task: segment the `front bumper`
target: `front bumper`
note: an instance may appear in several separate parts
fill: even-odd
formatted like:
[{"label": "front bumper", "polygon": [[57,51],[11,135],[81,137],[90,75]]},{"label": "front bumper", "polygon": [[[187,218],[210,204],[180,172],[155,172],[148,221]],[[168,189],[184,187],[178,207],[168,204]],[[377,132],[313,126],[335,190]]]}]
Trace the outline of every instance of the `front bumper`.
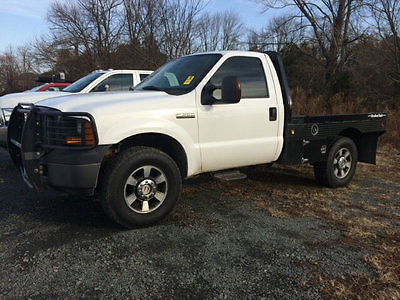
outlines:
[{"label": "front bumper", "polygon": [[61,112],[49,109],[38,108],[32,105],[27,108],[19,106],[14,109],[9,122],[7,142],[10,155],[15,165],[20,171],[27,185],[37,190],[41,190],[48,187],[70,193],[90,196],[94,193],[102,161],[109,147],[108,145],[96,146],[85,149],[71,149],[67,147],[51,147],[47,146],[41,142],[41,132],[43,131],[42,116],[48,114],[62,114]]},{"label": "front bumper", "polygon": [[93,194],[96,187],[102,160],[109,146],[98,146],[92,149],[79,151],[63,150],[56,149],[40,158],[40,167],[41,172],[40,177],[42,184],[44,187],[48,186],[54,189],[69,193],[89,196]]}]

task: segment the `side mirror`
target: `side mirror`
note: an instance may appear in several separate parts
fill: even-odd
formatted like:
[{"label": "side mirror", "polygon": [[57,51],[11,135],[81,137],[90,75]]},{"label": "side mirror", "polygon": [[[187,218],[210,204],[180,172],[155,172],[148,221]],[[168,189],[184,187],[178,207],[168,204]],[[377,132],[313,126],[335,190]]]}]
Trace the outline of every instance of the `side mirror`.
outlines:
[{"label": "side mirror", "polygon": [[208,84],[203,88],[201,96],[201,104],[204,105],[211,105],[216,101],[218,100],[213,97],[213,92],[218,88],[212,84]]},{"label": "side mirror", "polygon": [[[213,84],[208,84],[203,88],[201,96],[201,105],[211,105],[215,103],[224,103],[228,104],[230,103],[234,104],[239,102],[241,98],[241,87],[239,82],[235,76],[228,76],[223,78],[221,87],[214,86]],[[221,99],[218,99],[213,96],[214,91],[219,89],[221,90]]]},{"label": "side mirror", "polygon": [[237,77],[233,76],[227,76],[223,78],[221,90],[222,101],[228,103],[237,103],[240,101],[241,97],[241,87]]}]

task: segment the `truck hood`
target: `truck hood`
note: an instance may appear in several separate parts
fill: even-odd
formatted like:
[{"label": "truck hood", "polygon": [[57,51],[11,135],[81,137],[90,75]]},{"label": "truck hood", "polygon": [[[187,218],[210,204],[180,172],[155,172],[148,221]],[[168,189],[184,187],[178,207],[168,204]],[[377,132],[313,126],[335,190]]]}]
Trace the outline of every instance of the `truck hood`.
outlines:
[{"label": "truck hood", "polygon": [[37,103],[37,105],[59,109],[64,112],[87,112],[94,115],[98,112],[107,114],[131,111],[137,111],[142,108],[146,109],[157,108],[157,103],[165,103],[167,99],[173,97],[164,92],[158,91],[132,91],[128,92],[110,92],[100,93],[78,94],[44,100]]},{"label": "truck hood", "polygon": [[22,102],[25,103],[35,103],[42,100],[61,96],[69,95],[72,93],[62,92],[57,92],[54,91],[50,92],[25,92],[8,94],[1,97],[0,98],[0,107],[3,108],[14,108],[17,104]]}]

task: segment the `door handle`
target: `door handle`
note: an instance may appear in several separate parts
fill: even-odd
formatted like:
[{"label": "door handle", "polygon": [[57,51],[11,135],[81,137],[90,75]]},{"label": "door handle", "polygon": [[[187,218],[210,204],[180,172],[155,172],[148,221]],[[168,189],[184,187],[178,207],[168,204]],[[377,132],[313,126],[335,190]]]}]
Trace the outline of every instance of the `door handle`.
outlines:
[{"label": "door handle", "polygon": [[275,107],[270,107],[269,110],[269,120],[272,121],[276,121],[277,119],[277,108]]}]

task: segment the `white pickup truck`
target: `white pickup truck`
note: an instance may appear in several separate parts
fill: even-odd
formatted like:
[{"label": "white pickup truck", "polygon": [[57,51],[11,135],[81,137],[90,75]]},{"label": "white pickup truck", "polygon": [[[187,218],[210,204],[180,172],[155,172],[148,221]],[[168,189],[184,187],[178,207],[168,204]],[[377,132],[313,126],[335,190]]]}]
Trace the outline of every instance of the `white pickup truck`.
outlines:
[{"label": "white pickup truck", "polygon": [[18,103],[23,102],[35,103],[42,100],[72,94],[81,94],[93,92],[116,91],[127,91],[135,86],[148,76],[153,71],[141,70],[109,70],[105,71],[99,70],[91,73],[75,82],[61,91],[41,92],[40,93],[31,91],[19,93],[13,93],[0,97],[0,145],[6,145],[7,137],[7,126],[12,110]]},{"label": "white pickup truck", "polygon": [[99,196],[104,210],[112,219],[126,227],[151,224],[165,217],[173,208],[180,194],[182,179],[198,174],[267,163],[295,164],[308,163],[313,164],[318,181],[330,187],[344,186],[351,180],[356,168],[357,161],[375,163],[378,136],[386,130],[386,113],[319,116],[292,116],[288,84],[280,56],[274,52],[265,53],[228,51],[192,55],[173,60],[157,70],[131,92],[77,95],[48,99],[35,105],[22,103],[14,109],[9,123],[8,146],[10,155],[28,185],[38,190],[49,187],[70,193]]}]

